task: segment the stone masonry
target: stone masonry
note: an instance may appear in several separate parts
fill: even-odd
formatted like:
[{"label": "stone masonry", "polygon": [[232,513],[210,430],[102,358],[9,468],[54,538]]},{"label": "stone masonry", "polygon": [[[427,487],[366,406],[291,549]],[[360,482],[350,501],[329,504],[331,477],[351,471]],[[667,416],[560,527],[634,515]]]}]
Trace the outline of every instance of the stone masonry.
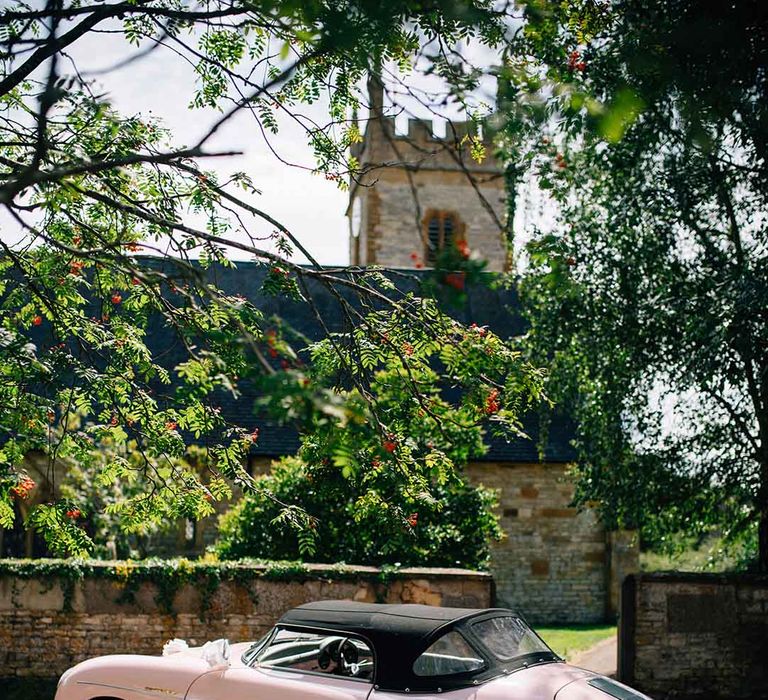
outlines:
[{"label": "stone masonry", "polygon": [[661,574],[630,575],[623,584],[619,640],[619,679],[634,686],[658,700],[712,700],[767,699],[768,695],[768,576],[721,574]]},{"label": "stone masonry", "polygon": [[468,474],[473,481],[498,490],[500,494],[499,510],[506,537],[493,548],[492,565],[498,605],[513,607],[533,623],[547,622],[595,623],[603,621],[611,612],[607,606],[608,566],[611,559],[605,530],[591,510],[580,511],[569,506],[574,488],[563,464],[532,464],[477,462],[468,466]]},{"label": "stone masonry", "polygon": [[[353,150],[365,173],[351,188],[348,214],[351,220],[351,260],[353,264],[376,264],[391,267],[414,267],[413,253],[424,259],[426,223],[431,212],[439,211],[454,214],[459,222],[458,236],[466,241],[469,248],[488,261],[489,270],[500,271],[506,266],[507,254],[502,232],[505,202],[504,182],[500,165],[492,156],[493,150],[489,142],[485,158],[479,163],[473,160],[464,139],[472,127],[467,123],[449,123],[445,139],[433,136],[431,121],[410,119],[408,135],[396,135],[394,118],[384,116],[368,120],[364,141]],[[381,88],[373,87],[371,93],[371,115],[383,113]]]},{"label": "stone masonry", "polygon": [[378,569],[367,567],[348,568],[341,577],[337,567],[310,565],[308,574],[293,580],[272,580],[267,577],[257,578],[248,584],[222,581],[203,607],[203,592],[187,583],[175,594],[172,615],[158,605],[158,587],[149,581],[141,583],[130,602],[119,602],[125,586],[118,580],[87,577],[76,584],[69,606],[65,603],[65,589],[58,580],[25,578],[0,574],[0,678],[23,677],[53,678],[82,659],[114,653],[160,654],[165,641],[175,637],[186,639],[192,645],[200,645],[211,639],[226,637],[233,642],[255,640],[264,634],[284,611],[309,601],[327,599],[350,599],[368,602],[415,603],[464,607],[488,607],[491,603],[491,577],[487,574],[448,569],[409,569],[384,577]]}]

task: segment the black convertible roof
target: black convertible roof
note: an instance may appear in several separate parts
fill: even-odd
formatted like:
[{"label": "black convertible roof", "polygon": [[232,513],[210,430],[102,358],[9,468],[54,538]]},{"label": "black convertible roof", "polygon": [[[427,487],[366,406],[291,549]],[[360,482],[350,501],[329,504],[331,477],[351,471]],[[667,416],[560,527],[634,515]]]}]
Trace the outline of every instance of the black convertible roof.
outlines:
[{"label": "black convertible roof", "polygon": [[[505,616],[521,617],[510,610],[499,608],[480,609],[452,608],[410,604],[379,604],[332,600],[308,603],[288,611],[278,620],[277,626],[319,629],[355,635],[369,641],[375,654],[375,684],[382,689],[403,692],[439,691],[451,688],[471,686],[502,674],[497,662],[471,631],[471,624],[482,619]],[[458,629],[480,655],[485,656],[486,666],[479,671],[454,675],[450,677],[418,677],[413,670],[414,661],[438,638],[453,629]],[[556,654],[538,654],[545,658],[529,660],[535,662],[557,660]]]},{"label": "black convertible roof", "polygon": [[[281,623],[361,632],[367,635],[419,638],[428,636],[437,629],[449,624],[494,610],[488,609],[452,608],[413,604],[386,604],[364,603],[339,600],[331,600],[304,604],[285,613],[280,619]],[[508,610],[496,609],[507,614]]]}]

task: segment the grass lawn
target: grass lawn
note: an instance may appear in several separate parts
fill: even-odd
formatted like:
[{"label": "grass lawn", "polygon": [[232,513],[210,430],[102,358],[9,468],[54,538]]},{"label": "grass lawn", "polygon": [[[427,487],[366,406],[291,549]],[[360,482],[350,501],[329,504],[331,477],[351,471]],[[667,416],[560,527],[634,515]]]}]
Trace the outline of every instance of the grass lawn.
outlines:
[{"label": "grass lawn", "polygon": [[617,629],[615,625],[586,625],[582,626],[556,627],[537,627],[536,630],[543,639],[554,651],[568,660],[572,659],[576,654],[589,648],[603,640],[616,635]]}]

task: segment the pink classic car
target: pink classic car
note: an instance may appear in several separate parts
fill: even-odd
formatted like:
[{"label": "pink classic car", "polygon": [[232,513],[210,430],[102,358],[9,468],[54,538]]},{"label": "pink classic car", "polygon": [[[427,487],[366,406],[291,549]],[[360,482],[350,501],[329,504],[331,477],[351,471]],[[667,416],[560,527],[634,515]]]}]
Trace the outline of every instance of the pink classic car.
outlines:
[{"label": "pink classic car", "polygon": [[432,699],[442,694],[448,700],[606,700],[610,697],[626,700],[649,700],[643,695],[611,679],[565,664],[518,615],[507,609],[464,609],[409,605],[385,605],[335,601],[309,603],[286,612],[270,632],[257,642],[228,645],[226,640],[211,641],[203,647],[189,648],[182,640],[174,640],[165,646],[164,656],[115,655],[86,660],[62,674],[55,700],[141,700],[152,698],[187,700],[402,700],[404,693]]}]

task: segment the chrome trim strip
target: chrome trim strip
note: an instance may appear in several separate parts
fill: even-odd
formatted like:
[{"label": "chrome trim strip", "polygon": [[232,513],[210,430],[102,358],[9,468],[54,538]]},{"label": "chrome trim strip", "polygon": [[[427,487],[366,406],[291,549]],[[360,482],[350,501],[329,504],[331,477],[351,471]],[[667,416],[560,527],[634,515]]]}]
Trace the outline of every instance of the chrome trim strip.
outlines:
[{"label": "chrome trim strip", "polygon": [[183,700],[186,694],[179,694],[174,691],[162,692],[145,688],[130,687],[92,681],[76,681],[77,684],[82,685],[88,685],[126,691],[134,693],[140,693],[146,695],[150,695],[154,697],[171,698],[176,698],[179,700]]}]

